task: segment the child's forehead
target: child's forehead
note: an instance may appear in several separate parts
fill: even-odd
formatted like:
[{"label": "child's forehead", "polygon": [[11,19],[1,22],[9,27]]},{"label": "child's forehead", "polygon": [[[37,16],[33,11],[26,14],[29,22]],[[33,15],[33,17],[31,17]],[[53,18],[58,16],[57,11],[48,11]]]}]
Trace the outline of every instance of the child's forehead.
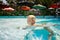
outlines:
[{"label": "child's forehead", "polygon": [[34,17],[30,17],[30,16],[27,18],[36,18]]}]

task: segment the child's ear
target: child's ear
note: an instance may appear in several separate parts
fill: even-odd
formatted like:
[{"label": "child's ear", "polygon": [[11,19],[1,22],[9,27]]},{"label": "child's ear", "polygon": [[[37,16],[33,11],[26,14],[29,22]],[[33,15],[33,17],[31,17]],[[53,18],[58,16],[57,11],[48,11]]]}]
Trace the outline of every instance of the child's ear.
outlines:
[{"label": "child's ear", "polygon": [[34,22],[35,22],[35,20],[31,20]]}]

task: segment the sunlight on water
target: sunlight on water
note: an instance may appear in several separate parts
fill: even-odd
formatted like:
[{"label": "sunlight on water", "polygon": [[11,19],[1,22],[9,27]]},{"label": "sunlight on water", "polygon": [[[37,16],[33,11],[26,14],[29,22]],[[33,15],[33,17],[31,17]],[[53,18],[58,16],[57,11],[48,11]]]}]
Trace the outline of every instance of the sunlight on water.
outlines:
[{"label": "sunlight on water", "polygon": [[[48,36],[46,36],[46,35],[48,35],[48,33],[44,36],[44,33],[46,33],[48,31],[42,30],[43,28],[41,27],[41,28],[39,28],[38,27],[36,29],[34,29],[35,31],[31,31],[32,29],[26,29],[26,30],[23,30],[22,28],[26,27],[27,24],[26,22],[26,19],[25,18],[7,18],[5,19],[5,18],[0,18],[0,40],[25,40],[26,39],[26,40],[48,40],[46,39]],[[56,37],[56,40],[59,40],[60,39],[60,29],[58,29],[58,27],[60,28],[59,26],[53,27],[52,26],[50,27],[54,32]],[[56,22],[56,19],[55,22],[51,22],[51,20],[53,20],[53,19],[50,19],[50,20],[49,19],[46,20],[46,19],[39,19],[39,20],[38,19],[36,21],[37,24],[40,24],[40,22],[42,22],[42,21],[48,21],[49,20],[50,22],[47,23],[47,25],[49,26],[49,25],[52,25],[52,24],[59,24],[60,25],[60,22],[58,22],[58,21]],[[41,35],[38,38],[36,33],[36,30],[37,30],[37,33],[41,33]],[[28,39],[26,39],[26,37],[30,37]],[[43,35],[41,32],[44,31]],[[39,32],[38,30],[40,30]],[[30,31],[31,31],[31,34]],[[27,34],[29,34],[27,35]],[[45,37],[46,36],[46,38]],[[58,23],[57,23],[58,22]],[[37,29],[38,29],[38,30]],[[41,31],[42,30],[42,31]],[[35,33],[34,32],[35,32]],[[24,39],[25,38],[25,39]]]}]

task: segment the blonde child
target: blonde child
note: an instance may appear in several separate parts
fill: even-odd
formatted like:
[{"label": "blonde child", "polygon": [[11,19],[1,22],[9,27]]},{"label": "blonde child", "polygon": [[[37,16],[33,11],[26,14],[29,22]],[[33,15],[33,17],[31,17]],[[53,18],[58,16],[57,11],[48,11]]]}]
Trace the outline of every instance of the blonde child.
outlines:
[{"label": "blonde child", "polygon": [[25,28],[33,26],[36,27],[44,27],[44,29],[48,30],[50,33],[49,37],[48,35],[48,40],[51,40],[52,34],[53,36],[53,31],[48,27],[46,27],[46,24],[42,24],[38,25],[40,24],[35,24],[36,20],[35,16],[33,15],[29,15],[27,19],[27,24],[29,25]]}]

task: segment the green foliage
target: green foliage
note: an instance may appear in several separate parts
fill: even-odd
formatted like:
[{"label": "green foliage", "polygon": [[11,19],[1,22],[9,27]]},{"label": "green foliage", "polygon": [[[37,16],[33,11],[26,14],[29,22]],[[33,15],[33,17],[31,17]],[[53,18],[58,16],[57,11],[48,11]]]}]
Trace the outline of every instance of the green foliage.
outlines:
[{"label": "green foliage", "polygon": [[[43,5],[46,5],[46,7],[49,7],[52,3],[57,2],[57,0],[28,0],[28,1],[33,1],[37,3],[39,3]],[[13,5],[15,3],[17,4],[20,0],[7,0],[7,1],[11,6],[15,6],[15,5]],[[58,0],[58,1],[60,1]],[[13,2],[14,1],[14,2]]]},{"label": "green foliage", "polygon": [[57,1],[55,0],[36,0],[36,2],[46,6],[47,7],[48,7],[53,3]]},{"label": "green foliage", "polygon": [[[20,16],[20,15],[25,15],[26,16],[26,15],[35,15],[34,12],[25,11],[21,10],[18,7],[21,7],[16,5],[19,2],[18,0],[7,0],[11,7],[12,7],[17,10],[13,12],[6,12],[6,11],[2,11],[2,10],[0,10],[0,16],[4,15],[3,16],[7,16],[8,15],[8,16]],[[36,2],[36,3],[42,4],[42,5],[46,6],[47,8],[50,7],[50,5],[57,1],[57,0],[35,0],[35,1],[34,0],[31,0],[32,1]],[[47,10],[40,10],[42,12],[41,15],[50,15],[50,11]],[[29,2],[30,0],[28,0]],[[16,4],[13,3],[16,3]],[[14,1],[14,2],[13,2]],[[16,6],[15,5],[16,5]]]}]

